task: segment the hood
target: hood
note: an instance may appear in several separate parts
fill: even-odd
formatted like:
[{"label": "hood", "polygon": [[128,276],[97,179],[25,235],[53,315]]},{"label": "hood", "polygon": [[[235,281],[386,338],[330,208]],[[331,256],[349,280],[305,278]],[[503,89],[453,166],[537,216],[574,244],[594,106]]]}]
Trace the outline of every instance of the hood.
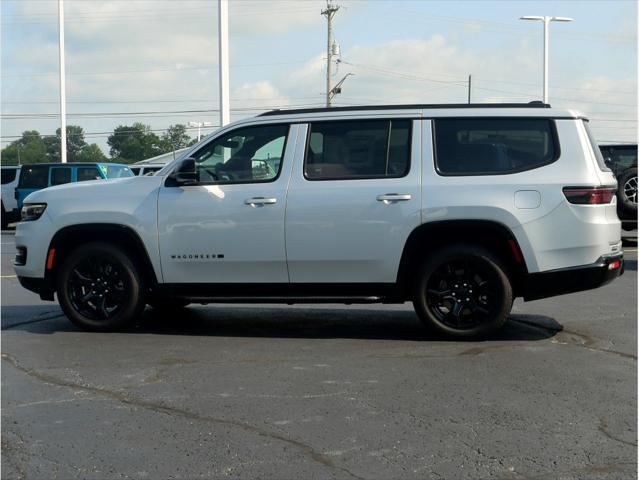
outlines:
[{"label": "hood", "polygon": [[154,177],[136,177],[138,176],[117,179],[97,180],[70,183],[46,188],[34,192],[30,194],[25,198],[24,203],[48,203],[62,201],[75,201],[89,204],[98,201],[111,201],[116,197],[126,197],[137,192],[157,188],[162,179]]}]

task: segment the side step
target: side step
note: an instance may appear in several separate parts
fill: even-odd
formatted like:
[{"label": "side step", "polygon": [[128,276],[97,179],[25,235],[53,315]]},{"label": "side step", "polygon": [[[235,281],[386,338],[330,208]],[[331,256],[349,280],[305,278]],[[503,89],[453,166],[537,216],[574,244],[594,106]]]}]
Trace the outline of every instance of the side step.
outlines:
[{"label": "side step", "polygon": [[297,296],[277,297],[273,296],[263,297],[245,297],[237,296],[215,297],[187,296],[179,296],[178,298],[194,303],[208,304],[209,303],[247,303],[260,304],[264,303],[289,304],[320,304],[324,303],[351,304],[363,304],[380,303],[384,301],[383,297],[377,296],[358,296],[354,297],[334,296]]}]

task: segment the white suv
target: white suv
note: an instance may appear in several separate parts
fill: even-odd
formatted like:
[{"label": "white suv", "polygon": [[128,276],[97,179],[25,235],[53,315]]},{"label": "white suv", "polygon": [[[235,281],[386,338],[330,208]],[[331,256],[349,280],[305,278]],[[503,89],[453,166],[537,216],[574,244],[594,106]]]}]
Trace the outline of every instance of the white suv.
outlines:
[{"label": "white suv", "polygon": [[426,105],[273,111],[228,125],[152,176],[58,186],[34,193],[27,197],[15,238],[18,252],[14,267],[23,286],[52,301],[56,292],[62,309],[75,324],[92,331],[119,328],[136,317],[146,304],[178,307],[194,302],[387,303],[413,301],[420,318],[443,333],[470,338],[492,332],[505,322],[515,296],[530,300],[598,287],[623,273],[623,259],[615,200],[616,183],[589,132],[587,120],[574,111],[552,109],[541,103],[526,104]]}]

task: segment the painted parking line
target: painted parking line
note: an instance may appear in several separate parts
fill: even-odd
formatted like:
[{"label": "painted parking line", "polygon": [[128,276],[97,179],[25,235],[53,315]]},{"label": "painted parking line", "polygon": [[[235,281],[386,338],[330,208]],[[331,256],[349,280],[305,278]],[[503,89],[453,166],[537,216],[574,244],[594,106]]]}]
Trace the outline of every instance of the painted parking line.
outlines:
[{"label": "painted parking line", "polygon": [[18,276],[14,275],[1,275],[0,278],[15,278]]}]

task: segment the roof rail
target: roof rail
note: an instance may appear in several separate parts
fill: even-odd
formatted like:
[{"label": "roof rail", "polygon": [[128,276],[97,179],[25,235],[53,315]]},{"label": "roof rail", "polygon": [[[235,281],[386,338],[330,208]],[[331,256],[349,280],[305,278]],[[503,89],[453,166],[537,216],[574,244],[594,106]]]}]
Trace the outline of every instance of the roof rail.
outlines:
[{"label": "roof rail", "polygon": [[348,106],[336,107],[324,107],[297,109],[276,109],[259,114],[260,117],[265,116],[292,114],[317,113],[330,112],[356,111],[379,110],[421,109],[455,109],[478,108],[550,108],[550,104],[546,104],[541,101],[532,101],[527,103],[471,103],[443,104],[407,104],[385,105]]}]

